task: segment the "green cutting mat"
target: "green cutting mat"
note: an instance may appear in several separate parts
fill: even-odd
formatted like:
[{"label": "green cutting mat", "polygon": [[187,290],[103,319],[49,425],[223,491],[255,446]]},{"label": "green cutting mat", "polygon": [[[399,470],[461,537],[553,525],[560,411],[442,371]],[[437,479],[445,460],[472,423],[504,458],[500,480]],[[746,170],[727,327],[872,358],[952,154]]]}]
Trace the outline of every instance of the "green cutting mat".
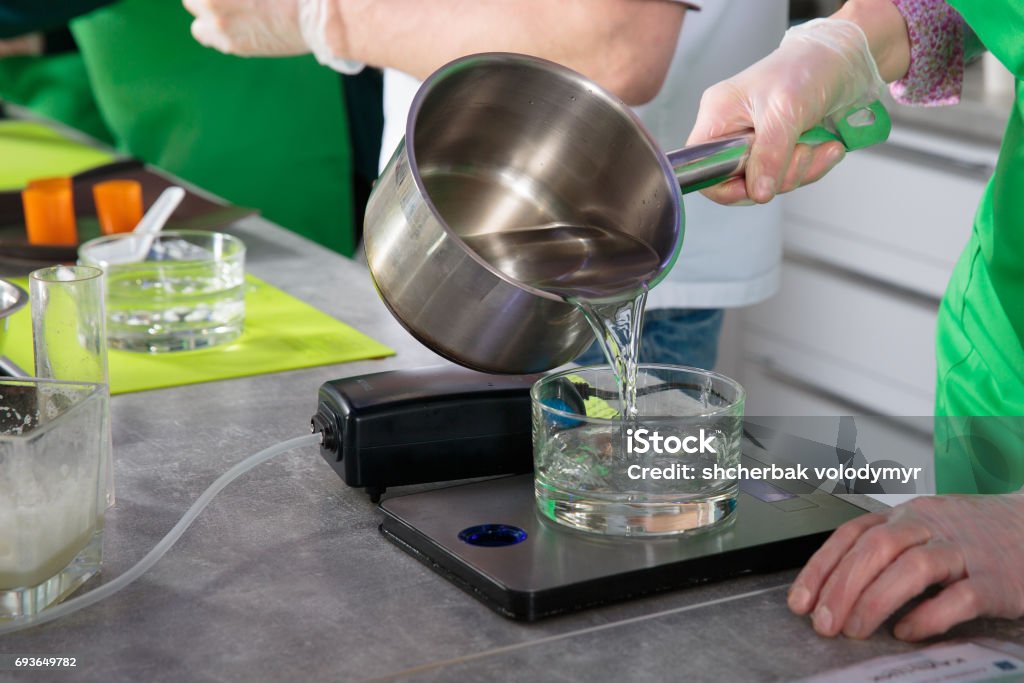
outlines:
[{"label": "green cutting mat", "polygon": [[112,155],[66,138],[42,124],[24,121],[2,121],[0,125],[0,160],[15,160],[17,163],[0,163],[0,191],[23,189],[31,179],[56,176],[71,176],[83,171],[108,163],[114,159]]},{"label": "green cutting mat", "polygon": [[[297,299],[252,276],[247,276],[245,328],[242,335],[233,343],[200,350],[152,354],[110,350],[108,358],[111,392],[117,394],[283,371],[395,355],[392,349]],[[3,352],[17,365],[29,372],[34,368],[30,312],[28,305],[12,317]],[[11,280],[27,289],[24,279]]]}]

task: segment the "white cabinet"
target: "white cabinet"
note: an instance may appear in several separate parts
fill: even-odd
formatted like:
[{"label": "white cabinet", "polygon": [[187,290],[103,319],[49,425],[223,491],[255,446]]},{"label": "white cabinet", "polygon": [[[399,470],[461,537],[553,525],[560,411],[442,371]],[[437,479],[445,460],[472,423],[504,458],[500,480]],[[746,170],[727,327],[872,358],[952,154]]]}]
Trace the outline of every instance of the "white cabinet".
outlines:
[{"label": "white cabinet", "polygon": [[932,412],[935,371],[933,343],[937,303],[886,290],[872,282],[811,262],[787,259],[778,296],[750,310],[745,322],[744,357],[774,371],[842,398],[871,412],[894,415],[926,415]]},{"label": "white cabinet", "polygon": [[868,277],[940,299],[951,271],[970,234],[974,214],[990,170],[954,156],[889,144],[879,149],[852,153],[822,180],[787,197],[784,228],[786,249]]}]

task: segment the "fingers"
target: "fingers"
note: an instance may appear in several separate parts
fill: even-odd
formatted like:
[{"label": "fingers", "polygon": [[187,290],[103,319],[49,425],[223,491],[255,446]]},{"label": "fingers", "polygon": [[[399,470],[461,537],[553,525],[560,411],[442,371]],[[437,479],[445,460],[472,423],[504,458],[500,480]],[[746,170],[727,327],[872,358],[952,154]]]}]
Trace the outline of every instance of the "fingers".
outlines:
[{"label": "fingers", "polygon": [[[840,142],[831,142],[819,146],[797,145],[790,160],[781,185],[777,190],[776,194],[788,192],[817,181],[826,174],[845,157],[845,149]],[[726,205],[747,205],[755,203],[748,194],[748,177],[738,177],[701,190],[702,194],[715,202]]]},{"label": "fingers", "polygon": [[[731,133],[746,132],[754,128],[748,106],[741,91],[733,86],[728,80],[710,87],[702,96],[697,118],[686,144],[693,145],[722,137]],[[746,204],[750,203],[744,177],[738,177],[701,190],[704,195],[713,201],[727,205]]]},{"label": "fingers", "polygon": [[228,46],[224,39],[223,33],[218,29],[212,26],[211,23],[201,18],[196,18],[191,25],[191,33],[194,39],[203,46],[212,48],[222,52],[228,52]]},{"label": "fingers", "polygon": [[808,145],[802,144],[798,144],[795,148],[788,167],[785,171],[784,176],[778,191],[779,193],[783,193],[791,191],[802,185],[804,176],[806,175],[814,158],[814,148]]},{"label": "fingers", "polygon": [[749,100],[744,88],[730,81],[724,81],[708,89],[702,97],[696,122],[687,140],[687,145],[697,144],[733,133],[755,129],[757,134],[751,149],[743,182],[732,181],[701,190],[704,195],[720,204],[734,204],[752,202],[767,203],[776,195],[818,181],[845,156],[845,149],[840,142],[830,142],[814,147],[796,144],[800,131],[795,113],[787,109],[771,109],[758,112]]},{"label": "fingers", "polygon": [[804,186],[815,182],[825,175],[845,157],[846,150],[842,143],[836,141],[822,144],[814,147],[811,161],[801,179],[799,185]]},{"label": "fingers", "polygon": [[806,614],[816,604],[820,590],[831,573],[840,561],[867,530],[886,521],[886,516],[880,513],[874,513],[861,516],[840,526],[812,557],[794,582],[789,594],[788,603],[791,610],[798,614]]},{"label": "fingers", "polygon": [[230,46],[226,39],[222,23],[215,12],[209,7],[208,0],[183,0],[183,7],[195,17],[191,25],[191,33],[194,39],[202,45],[216,49],[222,52],[228,52]]},{"label": "fingers", "polygon": [[746,169],[747,188],[750,198],[759,203],[767,203],[780,191],[785,177],[793,159],[798,134],[786,120],[778,117],[766,117],[756,129],[756,135],[752,145]]},{"label": "fingers", "polygon": [[754,203],[748,198],[745,178],[741,177],[737,177],[704,189],[700,191],[711,200],[724,205],[748,205]]},{"label": "fingers", "polygon": [[812,622],[816,631],[822,635],[833,637],[841,631],[854,604],[866,587],[876,579],[882,571],[906,550],[931,540],[931,532],[927,527],[914,521],[889,521],[885,524],[874,526],[863,533],[830,574],[820,592],[817,603],[812,614]]},{"label": "fingers", "polygon": [[742,92],[728,81],[723,81],[709,88],[702,94],[696,121],[687,140],[686,145],[697,144],[721,137],[729,133],[744,132],[755,128],[748,104]]},{"label": "fingers", "polygon": [[897,624],[894,630],[895,637],[902,640],[913,641],[921,640],[944,632],[959,623],[976,618],[981,614],[980,602],[977,593],[968,579],[962,579],[948,587],[936,596],[924,602],[913,610]]},{"label": "fingers", "polygon": [[192,36],[201,44],[227,54],[238,55],[285,55],[300,54],[308,51],[301,34],[295,9],[295,0],[272,0],[183,0],[184,7],[195,16],[191,29]]},{"label": "fingers", "polygon": [[182,4],[186,10],[194,16],[198,16],[206,10],[207,5],[206,0],[183,0]]},{"label": "fingers", "polygon": [[855,638],[866,638],[880,626],[882,622],[903,605],[932,585],[952,583],[966,576],[964,557],[956,547],[947,543],[930,543],[911,548],[902,554],[877,577],[858,598],[841,630],[845,636]]},{"label": "fingers", "polygon": [[845,148],[839,141],[826,143],[818,146],[802,144],[797,145],[791,158],[778,193],[784,193],[817,181],[827,173],[845,157]]},{"label": "fingers", "polygon": [[[920,498],[881,514],[865,516],[840,527],[797,577],[788,600],[792,610],[801,614],[811,612],[813,626],[820,635],[833,636],[841,632],[852,639],[869,636],[888,616],[933,584],[947,585],[939,595],[920,604],[896,625],[895,637],[906,640],[921,640],[944,632],[957,624],[983,615],[1017,617],[1024,611],[1024,583],[1020,583],[1019,560],[1013,560],[1013,552],[1021,546],[1016,536],[1002,523],[986,529],[993,516],[977,506],[982,498],[933,497]],[[985,561],[993,557],[1010,557],[1009,561],[996,566]],[[1013,598],[1019,591],[1020,601]]]}]

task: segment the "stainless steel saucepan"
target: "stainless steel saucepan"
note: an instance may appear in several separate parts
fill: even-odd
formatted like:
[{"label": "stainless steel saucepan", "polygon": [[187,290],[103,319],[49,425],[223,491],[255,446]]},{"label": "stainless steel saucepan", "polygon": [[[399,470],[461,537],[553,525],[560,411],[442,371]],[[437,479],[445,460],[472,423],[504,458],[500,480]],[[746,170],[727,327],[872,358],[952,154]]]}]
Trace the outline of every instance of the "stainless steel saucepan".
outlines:
[{"label": "stainless steel saucepan", "polygon": [[[514,247],[505,249],[500,270],[491,253],[485,258],[470,246],[476,236],[537,226],[555,227],[550,258],[567,258],[560,250],[581,244],[572,238],[574,225],[621,232],[642,243],[656,256],[650,287],[665,276],[677,258],[685,228],[681,195],[743,173],[752,133],[680,149],[665,156],[628,106],[578,73],[549,61],[517,54],[494,53],[466,56],[440,68],[422,84],[409,113],[405,138],[377,182],[367,208],[364,237],[367,260],[376,288],[393,315],[419,340],[438,353],[469,368],[496,373],[531,373],[545,371],[573,360],[592,343],[593,335],[581,312],[556,293],[539,289],[513,276],[531,264],[517,262]],[[839,136],[818,127],[800,139],[808,144],[839,139],[850,149],[885,140],[889,126],[885,110],[876,104],[862,127],[850,116],[838,125]]]}]

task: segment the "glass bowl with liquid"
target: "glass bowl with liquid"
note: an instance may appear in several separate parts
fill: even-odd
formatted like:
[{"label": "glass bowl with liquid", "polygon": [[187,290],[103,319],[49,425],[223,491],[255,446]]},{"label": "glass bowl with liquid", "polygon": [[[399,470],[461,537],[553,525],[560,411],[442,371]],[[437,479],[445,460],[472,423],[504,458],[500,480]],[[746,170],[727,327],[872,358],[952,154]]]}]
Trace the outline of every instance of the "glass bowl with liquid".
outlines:
[{"label": "glass bowl with liquid", "polygon": [[103,256],[119,246],[111,243],[143,239],[132,232],[97,238],[79,247],[79,263],[102,268],[106,275],[107,338],[111,348],[155,353],[198,349],[231,342],[241,335],[245,315],[244,294],[245,246],[238,238],[222,233],[202,231],[163,231],[154,238],[143,260],[132,262],[107,262]]},{"label": "glass bowl with liquid", "polygon": [[717,527],[733,519],[739,486],[734,475],[740,459],[745,392],[737,382],[721,374],[684,366],[641,364],[637,367],[635,410],[626,409],[615,372],[608,365],[577,368],[543,377],[531,389],[536,504],[542,516],[572,529],[606,535],[637,537],[673,536]]}]

